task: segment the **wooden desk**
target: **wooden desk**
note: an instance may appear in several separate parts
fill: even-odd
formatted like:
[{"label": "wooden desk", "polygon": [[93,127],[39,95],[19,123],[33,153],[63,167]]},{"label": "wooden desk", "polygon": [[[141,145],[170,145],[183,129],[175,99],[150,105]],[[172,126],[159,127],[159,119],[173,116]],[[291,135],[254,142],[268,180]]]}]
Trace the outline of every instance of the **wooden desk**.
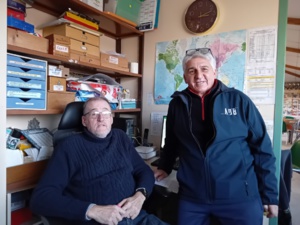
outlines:
[{"label": "wooden desk", "polygon": [[7,195],[6,199],[7,225],[11,225],[11,197],[12,193],[14,193],[34,188],[38,181],[42,175],[47,165],[48,160],[41,160],[43,161],[38,161],[19,165],[15,166],[9,167],[5,170],[7,171],[6,188]]}]

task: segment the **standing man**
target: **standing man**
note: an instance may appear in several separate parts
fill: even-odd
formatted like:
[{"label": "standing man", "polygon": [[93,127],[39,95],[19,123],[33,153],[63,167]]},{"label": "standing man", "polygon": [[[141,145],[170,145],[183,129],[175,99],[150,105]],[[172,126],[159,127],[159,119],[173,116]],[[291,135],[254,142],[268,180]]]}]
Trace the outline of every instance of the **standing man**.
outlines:
[{"label": "standing man", "polygon": [[275,162],[272,145],[263,120],[254,103],[243,93],[233,88],[229,88],[216,78],[216,61],[209,48],[187,49],[183,62],[184,78],[189,87],[181,92],[175,92],[170,103],[167,117],[165,145],[158,169],[155,173],[156,180],[160,180],[168,176],[177,157],[181,160],[177,174],[177,178],[180,186],[179,193],[178,225],[192,225],[209,225],[211,216],[216,217],[222,225],[262,225],[264,211],[269,218],[277,216],[278,206],[278,195]]},{"label": "standing man", "polygon": [[71,136],[59,142],[56,146],[47,168],[37,187],[35,189],[31,199],[31,207],[32,211],[40,215],[63,219],[62,225],[68,224],[77,225],[81,224],[138,225],[166,225],[153,215],[149,215],[141,208],[144,202],[151,192],[154,185],[154,175],[150,168],[142,159],[138,154],[125,132],[118,129],[111,129],[113,121],[111,108],[109,102],[104,98],[98,97],[90,99],[84,104],[83,109],[82,123],[85,128],[82,133]]}]

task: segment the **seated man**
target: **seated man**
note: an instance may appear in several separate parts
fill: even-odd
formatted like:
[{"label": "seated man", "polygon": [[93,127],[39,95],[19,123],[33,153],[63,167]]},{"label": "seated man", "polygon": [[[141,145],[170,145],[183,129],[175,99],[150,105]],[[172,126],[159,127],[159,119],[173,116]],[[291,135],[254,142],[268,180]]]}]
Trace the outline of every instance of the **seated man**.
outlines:
[{"label": "seated man", "polygon": [[71,136],[58,143],[50,160],[43,176],[39,182],[32,195],[30,204],[32,212],[48,217],[61,218],[65,220],[64,224],[108,224],[112,225],[116,224],[149,224],[153,225],[158,224],[166,224],[154,216],[146,213],[142,208],[143,203],[152,190],[154,185],[154,175],[151,169],[141,158],[136,151],[130,140],[124,132],[118,129],[111,129],[113,119],[110,104],[105,98],[98,97],[90,99],[84,104],[83,109],[82,123],[84,127],[84,132]]}]

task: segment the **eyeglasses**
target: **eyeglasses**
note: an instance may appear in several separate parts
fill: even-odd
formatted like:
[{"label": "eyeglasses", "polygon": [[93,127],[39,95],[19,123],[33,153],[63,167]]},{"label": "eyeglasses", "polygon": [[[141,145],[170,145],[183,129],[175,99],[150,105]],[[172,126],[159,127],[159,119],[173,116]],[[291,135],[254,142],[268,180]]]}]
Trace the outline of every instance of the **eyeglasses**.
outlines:
[{"label": "eyeglasses", "polygon": [[192,49],[186,50],[186,56],[191,56],[198,52],[204,55],[210,53],[212,55],[211,49],[209,48],[195,48],[197,49]]},{"label": "eyeglasses", "polygon": [[98,115],[101,115],[101,118],[106,119],[110,118],[110,117],[112,113],[111,111],[104,111],[100,112],[95,110],[92,110],[88,112],[83,115],[85,116],[89,115],[91,117],[89,118],[96,119],[100,116]]}]

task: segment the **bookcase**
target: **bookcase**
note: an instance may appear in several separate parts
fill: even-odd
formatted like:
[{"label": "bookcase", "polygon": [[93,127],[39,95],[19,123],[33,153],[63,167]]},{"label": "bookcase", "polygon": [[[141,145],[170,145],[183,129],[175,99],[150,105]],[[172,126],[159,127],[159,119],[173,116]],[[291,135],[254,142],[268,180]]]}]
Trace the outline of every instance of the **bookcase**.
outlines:
[{"label": "bookcase", "polygon": [[[90,74],[101,72],[115,79],[119,82],[122,78],[129,78],[137,80],[137,100],[141,102],[142,87],[141,89],[142,81],[144,34],[122,20],[98,10],[78,0],[53,0],[49,1],[39,0],[35,0],[31,6],[36,9],[46,13],[57,17],[70,8],[73,10],[94,18],[100,22],[100,27],[99,31],[108,37],[115,40],[115,51],[122,54],[122,40],[129,38],[135,38],[137,41],[136,46],[138,54],[139,72],[138,74],[104,67],[105,66],[98,66],[82,62],[72,63],[62,57],[56,56],[50,54],[11,45],[7,45],[7,52],[43,60],[55,65],[62,65],[76,71],[83,71]],[[35,186],[47,165],[48,160],[44,160],[11,167],[8,167],[6,171],[7,173],[6,187],[7,191],[7,225],[10,225],[10,218],[11,214],[10,209],[11,204],[10,203],[11,194],[13,193],[31,189]],[[45,110],[7,110],[7,116],[14,115],[31,115],[44,114],[46,115],[61,114],[63,110],[48,108]],[[137,108],[131,109],[121,109],[113,110],[116,117],[126,114],[133,115],[136,119],[136,126],[141,128],[141,110],[142,106],[140,102]],[[62,98],[64,97],[62,93]]]}]

